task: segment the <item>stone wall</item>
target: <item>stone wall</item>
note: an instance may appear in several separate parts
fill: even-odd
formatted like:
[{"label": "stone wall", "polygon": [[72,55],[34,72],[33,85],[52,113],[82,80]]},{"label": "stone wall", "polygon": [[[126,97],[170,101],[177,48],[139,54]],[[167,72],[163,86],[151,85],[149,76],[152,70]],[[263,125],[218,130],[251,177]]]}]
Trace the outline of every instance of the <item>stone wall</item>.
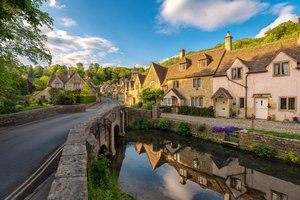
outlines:
[{"label": "stone wall", "polygon": [[96,160],[99,152],[99,141],[94,137],[99,129],[98,124],[105,123],[105,119],[109,119],[112,114],[112,110],[117,111],[122,108],[119,106],[115,106],[111,108],[108,108],[104,111],[98,114],[91,118],[87,121],[79,124],[72,128],[70,131],[61,156],[57,171],[48,196],[47,200],[53,200],[62,199],[60,200],[88,199],[87,174],[87,167],[89,161]]},{"label": "stone wall", "polygon": [[23,124],[42,119],[57,115],[57,114],[76,113],[81,112],[85,112],[85,105],[63,105],[59,106],[55,106],[38,109],[31,110],[10,114],[0,115],[0,127],[19,125]]},{"label": "stone wall", "polygon": [[[237,146],[244,147],[245,147],[250,150],[252,150],[253,146],[257,144],[258,144],[264,145],[277,150],[278,155],[286,154],[289,151],[293,151],[299,158],[300,156],[300,141],[298,140],[278,137],[256,133],[244,132],[242,131],[238,133],[239,137],[238,143]],[[215,142],[222,143],[226,143],[226,141],[224,141],[225,133],[223,132],[215,132],[211,131],[211,127],[209,126],[207,127],[205,131],[201,132],[197,131],[197,124],[193,123],[191,125],[191,131],[193,136],[196,137],[208,139]],[[171,124],[169,130],[176,132],[176,127],[177,127],[180,122],[181,121],[175,120],[171,120]]]},{"label": "stone wall", "polygon": [[152,112],[151,110],[147,110],[137,109],[128,107],[126,108],[127,124],[129,124],[140,121],[144,119],[146,119],[150,120],[152,117]]}]

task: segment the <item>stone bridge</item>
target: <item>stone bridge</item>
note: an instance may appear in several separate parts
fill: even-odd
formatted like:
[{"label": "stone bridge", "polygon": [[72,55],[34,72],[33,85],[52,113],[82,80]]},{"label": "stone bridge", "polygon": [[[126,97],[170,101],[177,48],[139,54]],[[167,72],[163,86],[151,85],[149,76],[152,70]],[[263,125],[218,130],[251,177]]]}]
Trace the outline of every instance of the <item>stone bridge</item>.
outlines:
[{"label": "stone bridge", "polygon": [[115,144],[115,140],[118,136],[125,135],[126,118],[128,120],[128,113],[123,106],[115,102],[109,105],[99,113],[87,121],[79,124],[70,130],[66,143],[65,143],[58,167],[47,199],[62,199],[66,200],[71,199],[88,199],[87,178],[87,166],[89,161],[96,160],[100,150],[105,149],[109,150],[114,156],[116,153]]}]

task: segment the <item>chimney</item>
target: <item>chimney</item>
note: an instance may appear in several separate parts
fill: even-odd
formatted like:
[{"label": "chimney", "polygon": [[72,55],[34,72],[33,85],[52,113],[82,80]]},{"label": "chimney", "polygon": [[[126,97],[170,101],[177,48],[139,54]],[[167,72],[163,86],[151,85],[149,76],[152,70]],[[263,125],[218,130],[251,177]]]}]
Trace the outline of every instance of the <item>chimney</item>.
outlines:
[{"label": "chimney", "polygon": [[299,45],[300,47],[300,32],[298,32],[297,41],[297,45]]},{"label": "chimney", "polygon": [[229,31],[228,31],[226,36],[225,39],[225,49],[228,51],[232,50],[232,36],[231,36]]},{"label": "chimney", "polygon": [[298,24],[300,24],[300,17],[298,17]]},{"label": "chimney", "polygon": [[180,59],[184,57],[185,57],[185,50],[184,49],[180,49],[179,53],[179,57]]}]

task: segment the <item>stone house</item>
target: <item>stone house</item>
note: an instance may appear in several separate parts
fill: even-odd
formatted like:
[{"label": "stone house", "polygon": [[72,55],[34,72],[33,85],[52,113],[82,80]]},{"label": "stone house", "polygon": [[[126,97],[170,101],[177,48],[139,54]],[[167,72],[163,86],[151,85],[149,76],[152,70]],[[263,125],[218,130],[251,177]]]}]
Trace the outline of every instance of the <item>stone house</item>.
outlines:
[{"label": "stone house", "polygon": [[129,81],[127,80],[124,81],[125,87],[125,104],[129,106],[131,106],[140,102],[142,102],[141,94],[143,90],[148,88],[152,90],[157,89],[163,89],[162,85],[165,79],[166,74],[168,69],[159,65],[155,63],[152,63],[149,68],[146,74],[139,74],[135,69]]},{"label": "stone house", "polygon": [[254,116],[258,119],[272,119],[281,121],[286,119],[291,120],[295,116],[300,116],[300,101],[298,100],[300,96],[300,43],[300,35],[296,38],[289,39],[252,47],[235,50],[231,50],[232,41],[232,37],[227,35],[225,43],[229,46],[213,79],[213,93],[212,97],[217,117],[228,117],[233,114],[239,117],[249,117]]},{"label": "stone house", "polygon": [[90,88],[91,94],[92,96],[96,96],[98,99],[99,88],[91,82],[83,79],[78,74],[66,75],[60,75],[52,74],[47,84],[47,88],[46,88],[35,96],[36,98],[40,99],[45,99],[49,101],[51,98],[49,92],[50,89],[53,88],[63,89],[69,91],[77,91],[81,90],[84,86],[88,86]]},{"label": "stone house", "polygon": [[179,106],[184,105],[200,107],[208,107],[214,105],[211,97],[213,93],[213,76],[218,68],[222,58],[225,52],[225,48],[217,48],[219,49],[208,50],[200,52],[195,54],[189,55],[185,55],[185,50],[181,49],[179,53],[179,62],[169,67],[163,86],[165,90],[164,100],[164,105],[172,106],[174,105]]}]

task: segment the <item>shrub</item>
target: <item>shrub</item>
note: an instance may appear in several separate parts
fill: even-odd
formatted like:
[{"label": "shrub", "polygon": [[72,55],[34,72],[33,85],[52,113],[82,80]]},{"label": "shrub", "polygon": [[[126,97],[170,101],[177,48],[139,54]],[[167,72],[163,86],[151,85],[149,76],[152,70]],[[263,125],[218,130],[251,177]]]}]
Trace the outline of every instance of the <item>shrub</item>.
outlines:
[{"label": "shrub", "polygon": [[191,135],[191,131],[190,124],[185,122],[180,122],[176,129],[176,132],[181,135],[184,136],[186,136]]},{"label": "shrub", "polygon": [[210,107],[202,108],[196,107],[184,106],[180,106],[178,109],[178,114],[189,115],[195,116],[208,117],[214,117],[214,110],[212,106]]},{"label": "shrub", "polygon": [[168,129],[170,126],[170,120],[163,118],[162,120],[161,118],[158,124],[158,128],[164,130]]},{"label": "shrub", "polygon": [[275,157],[277,153],[275,152],[277,151],[272,148],[259,144],[258,144],[253,146],[253,150],[258,156],[263,157],[269,158],[274,157]]},{"label": "shrub", "polygon": [[96,96],[76,96],[76,103],[85,104],[89,104],[95,102],[96,102]]},{"label": "shrub", "polygon": [[16,105],[16,109],[17,111],[21,111],[24,107],[23,105],[18,105],[20,104]]},{"label": "shrub", "polygon": [[151,129],[153,126],[152,122],[148,120],[143,120],[145,121],[141,121],[140,125],[140,129],[147,130]]},{"label": "shrub", "polygon": [[217,126],[213,126],[212,128],[213,132],[222,132],[225,130],[221,127]]},{"label": "shrub", "polygon": [[165,106],[161,107],[162,114],[163,113],[171,113],[172,111],[172,107],[170,106]]},{"label": "shrub", "polygon": [[205,130],[206,129],[206,125],[204,124],[201,124],[197,125],[197,131],[201,132]]},{"label": "shrub", "polygon": [[7,114],[11,113],[16,112],[16,103],[14,101],[4,98],[2,99],[0,99],[0,114]]},{"label": "shrub", "polygon": [[144,103],[140,102],[131,106],[134,108],[140,108],[144,105],[142,104]]},{"label": "shrub", "polygon": [[49,95],[50,93],[52,103],[56,105],[72,105],[76,103],[76,98],[73,93],[69,91],[65,91],[60,89],[56,89],[52,88],[53,89],[49,90]]},{"label": "shrub", "polygon": [[152,110],[152,105],[155,103],[153,102],[148,102],[141,107],[141,108],[145,110]]},{"label": "shrub", "polygon": [[300,161],[298,157],[293,153],[295,152],[289,151],[288,152],[285,157],[286,157],[287,160],[293,163],[299,163]]}]

